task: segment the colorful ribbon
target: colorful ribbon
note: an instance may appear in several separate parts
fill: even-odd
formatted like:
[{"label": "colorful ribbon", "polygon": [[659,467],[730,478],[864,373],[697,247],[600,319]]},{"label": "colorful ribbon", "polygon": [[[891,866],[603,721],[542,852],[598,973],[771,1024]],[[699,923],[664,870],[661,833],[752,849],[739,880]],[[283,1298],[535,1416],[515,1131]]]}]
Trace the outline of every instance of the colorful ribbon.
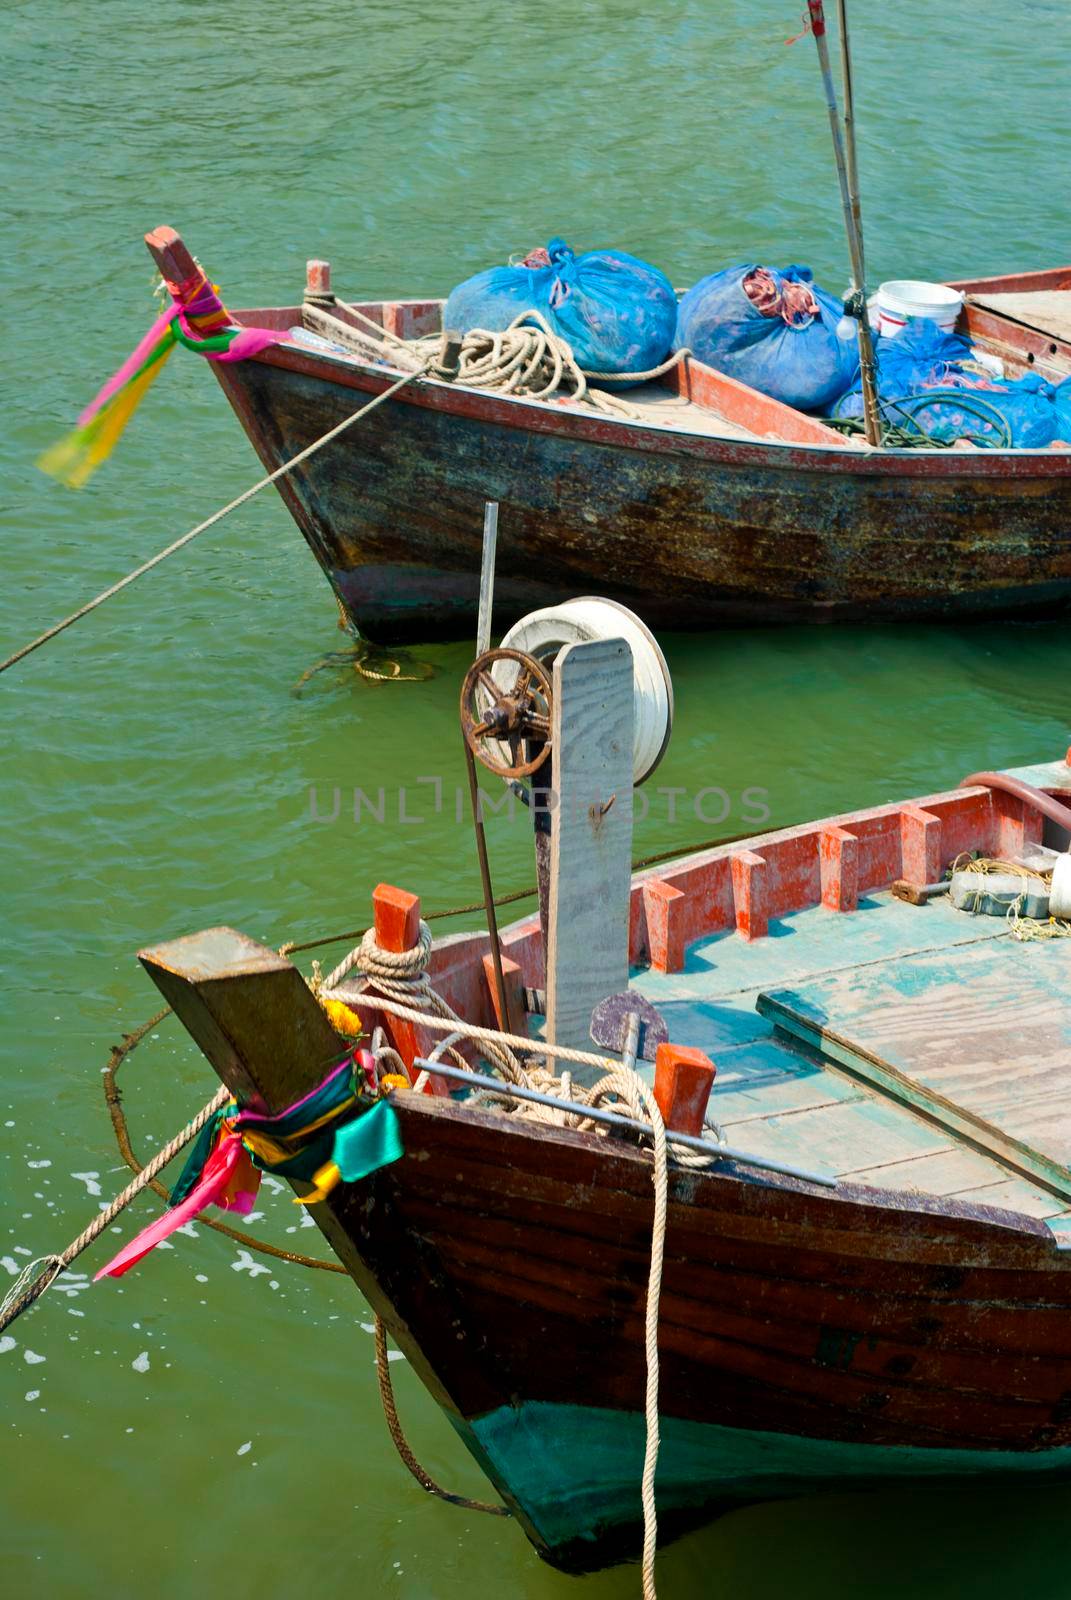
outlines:
[{"label": "colorful ribbon", "polygon": [[140,1232],[95,1277],[119,1277],[157,1245],[211,1204],[247,1215],[254,1205],[262,1170],[314,1184],[309,1202],[322,1200],[340,1182],[356,1182],[404,1154],[398,1120],[387,1099],[372,1100],[366,1093],[365,1052],[351,1052],[318,1086],[282,1112],[269,1116],[238,1107],[234,1100],[223,1106],[201,1131],[172,1193],[170,1209]]},{"label": "colorful ribbon", "polygon": [[138,406],[166,363],[177,343],[213,361],[232,362],[251,358],[270,345],[289,340],[289,332],[256,327],[243,328],[234,325],[212,286],[202,277],[189,286],[169,286],[174,300],[81,414],[73,431],[41,454],[36,465],[71,487],[80,487],[110,455]]}]

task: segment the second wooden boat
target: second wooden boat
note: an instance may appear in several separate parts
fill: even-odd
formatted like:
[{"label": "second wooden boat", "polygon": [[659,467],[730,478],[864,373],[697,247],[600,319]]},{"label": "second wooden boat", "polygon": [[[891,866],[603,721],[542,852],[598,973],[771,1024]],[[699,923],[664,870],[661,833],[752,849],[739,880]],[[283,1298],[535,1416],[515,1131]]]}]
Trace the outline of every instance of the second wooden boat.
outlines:
[{"label": "second wooden boat", "polygon": [[[429,377],[414,382],[277,486],[350,621],[373,642],[472,635],[478,593],[482,507],[488,497],[501,502],[497,589],[500,619],[592,589],[628,604],[653,626],[955,617],[1063,611],[1071,600],[1071,449],[1021,450],[871,449],[689,358],[662,378],[627,394],[635,419],[614,418],[577,404],[531,400],[461,387]],[[364,324],[332,295],[320,273],[304,302],[234,312],[237,323],[308,330],[313,337],[212,369],[263,464],[273,470],[398,379],[402,369],[315,338],[326,306],[341,340]],[[968,284],[963,331],[1003,360],[1010,376],[1032,369],[1057,381],[1071,373],[1071,332],[1052,310],[1070,300],[1071,267]],[[441,300],[361,302],[354,310],[390,335],[410,339],[441,331]],[[158,228],[146,238],[155,261],[175,294],[204,279],[174,230]]]},{"label": "second wooden boat", "polygon": [[[339,1183],[311,1208],[327,1238],[540,1554],[567,1570],[589,1570],[637,1552],[644,1523],[650,1578],[652,1512],[640,1489],[657,1422],[661,1442],[653,1482],[663,1538],[744,1502],[844,1485],[1071,1477],[1071,937],[1026,938],[1017,918],[966,914],[939,892],[946,868],[972,857],[1025,861],[1039,883],[1071,841],[1071,761],[969,778],[962,787],[844,814],[686,857],[628,881],[631,667],[620,639],[568,646],[554,662],[550,714],[538,666],[524,667],[517,694],[543,696],[529,726],[501,682],[502,659],[472,669],[489,696],[482,737],[551,740],[555,789],[546,933],[538,916],[505,930],[499,971],[487,933],[430,941],[416,896],[380,885],[371,931],[315,997],[290,960],[226,928],[143,951],[145,966],[237,1099],[268,1127],[339,1071],[338,1005],[372,1031],[370,1052],[353,1054],[357,1098],[382,1113],[388,1090],[405,1153],[361,1181]],[[526,1060],[608,1041],[615,1085],[647,1082],[640,1110],[656,1150],[635,1136],[635,1116],[607,1129],[589,1116],[580,1055],[555,1061],[573,1080],[505,1073],[510,1049]],[[673,1151],[661,1179],[656,1107]],[[589,804],[583,781],[612,783],[611,798]],[[504,1075],[470,1079],[490,1058]],[[450,1069],[450,1045],[468,1054]]]}]

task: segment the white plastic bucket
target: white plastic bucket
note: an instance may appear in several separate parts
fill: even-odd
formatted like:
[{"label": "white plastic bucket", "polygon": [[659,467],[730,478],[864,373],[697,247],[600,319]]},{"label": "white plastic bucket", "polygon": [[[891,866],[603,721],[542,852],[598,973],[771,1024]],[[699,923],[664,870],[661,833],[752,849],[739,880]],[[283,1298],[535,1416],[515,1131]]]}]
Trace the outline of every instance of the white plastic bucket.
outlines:
[{"label": "white plastic bucket", "polygon": [[879,285],[877,297],[879,331],[884,337],[896,336],[913,318],[933,321],[944,331],[953,332],[965,298],[962,292],[940,284],[915,280],[893,280]]}]

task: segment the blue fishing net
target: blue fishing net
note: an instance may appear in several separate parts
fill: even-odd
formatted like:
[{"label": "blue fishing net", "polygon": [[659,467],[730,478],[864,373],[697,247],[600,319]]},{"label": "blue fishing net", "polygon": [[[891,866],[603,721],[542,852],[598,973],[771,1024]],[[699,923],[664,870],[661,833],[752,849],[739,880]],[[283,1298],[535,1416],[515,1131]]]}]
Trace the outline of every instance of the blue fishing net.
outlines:
[{"label": "blue fishing net", "polygon": [[[1054,387],[1034,372],[1010,381],[986,376],[965,365],[974,359],[969,340],[940,329],[935,323],[918,318],[896,336],[876,340],[879,397],[884,420],[891,425],[919,429],[941,444],[965,437],[984,447],[1044,448],[1058,435],[1058,422]],[[860,417],[863,411],[861,390],[855,390],[841,398],[833,413],[840,418]],[[1071,395],[1067,423],[1071,427]]]},{"label": "blue fishing net", "polygon": [[1056,416],[1056,437],[1067,443],[1071,443],[1071,378],[1067,378],[1056,387],[1053,399]]}]

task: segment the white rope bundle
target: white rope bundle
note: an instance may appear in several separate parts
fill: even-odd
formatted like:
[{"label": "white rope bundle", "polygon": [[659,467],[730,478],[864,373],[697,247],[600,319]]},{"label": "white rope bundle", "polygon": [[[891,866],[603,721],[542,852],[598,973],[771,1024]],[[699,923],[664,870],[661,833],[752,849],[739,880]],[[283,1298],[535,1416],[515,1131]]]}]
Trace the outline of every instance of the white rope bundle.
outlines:
[{"label": "white rope bundle", "polygon": [[[457,370],[433,369],[433,374],[461,386],[495,391],[540,400],[560,393],[608,413],[635,420],[637,411],[615,396],[589,386],[588,379],[576,361],[570,344],[555,333],[541,313],[529,310],[518,315],[505,330],[472,329],[462,336]],[[434,335],[414,342],[409,348],[416,359],[425,362],[442,348],[442,335]]]},{"label": "white rope bundle", "polygon": [[[418,943],[404,952],[393,952],[382,949],[376,940],[374,928],[367,929],[361,941],[325,979],[319,991],[323,998],[344,999],[334,990],[351,972],[356,971],[367,980],[374,1003],[379,1003],[378,997],[387,1002],[380,1007],[400,1015],[413,1001],[426,1007],[427,1025],[441,1027],[445,1021],[448,1032],[465,1030],[466,1025],[433,987],[428,973],[432,936],[427,923],[420,921]],[[508,1082],[521,1085],[527,1082],[526,1074],[509,1046],[508,1036],[492,1034],[489,1029],[484,1051]],[[465,1067],[464,1059],[455,1054],[455,1058]]]},{"label": "white rope bundle", "polygon": [[542,314],[534,309],[521,312],[504,330],[471,329],[462,336],[457,369],[443,367],[444,335],[434,333],[408,342],[382,328],[357,307],[340,300],[336,303],[364,326],[364,331],[352,330],[368,348],[397,366],[399,358],[425,366],[431,362],[431,375],[460,386],[500,392],[526,398],[547,400],[558,394],[628,420],[640,420],[638,411],[615,395],[591,386],[591,379],[598,383],[639,384],[655,379],[685,360],[692,352],[684,347],[653,368],[634,372],[592,371],[580,367],[569,342],[556,333]]}]

